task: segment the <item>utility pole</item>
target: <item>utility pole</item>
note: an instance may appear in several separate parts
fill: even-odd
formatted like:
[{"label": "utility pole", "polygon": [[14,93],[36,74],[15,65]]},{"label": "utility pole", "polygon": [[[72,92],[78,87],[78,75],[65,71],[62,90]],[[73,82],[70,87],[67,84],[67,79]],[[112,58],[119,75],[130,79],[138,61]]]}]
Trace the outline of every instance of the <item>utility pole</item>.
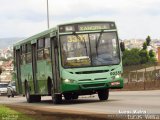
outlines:
[{"label": "utility pole", "polygon": [[48,0],[47,1],[47,24],[49,30],[49,9]]}]

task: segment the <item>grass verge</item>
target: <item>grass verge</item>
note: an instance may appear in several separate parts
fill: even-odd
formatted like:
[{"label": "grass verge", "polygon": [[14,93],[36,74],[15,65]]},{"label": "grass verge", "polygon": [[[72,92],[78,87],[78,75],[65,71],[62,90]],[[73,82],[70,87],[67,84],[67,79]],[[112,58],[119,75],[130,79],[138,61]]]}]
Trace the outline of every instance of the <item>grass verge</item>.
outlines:
[{"label": "grass verge", "polygon": [[0,105],[0,120],[35,120],[31,118],[20,112],[13,110],[9,108],[4,105]]}]

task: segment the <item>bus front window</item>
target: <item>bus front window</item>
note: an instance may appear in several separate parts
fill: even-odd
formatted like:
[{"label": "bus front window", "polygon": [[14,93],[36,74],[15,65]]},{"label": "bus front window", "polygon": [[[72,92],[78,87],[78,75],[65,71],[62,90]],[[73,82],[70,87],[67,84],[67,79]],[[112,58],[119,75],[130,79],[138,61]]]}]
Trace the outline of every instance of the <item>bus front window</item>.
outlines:
[{"label": "bus front window", "polygon": [[89,46],[89,42],[88,35],[86,34],[83,34],[79,35],[71,35],[61,36],[61,46],[62,60],[62,64],[66,67],[72,67],[77,66],[75,67],[82,66],[87,66],[91,65],[91,61],[89,55],[90,57],[89,53],[90,55]]},{"label": "bus front window", "polygon": [[120,61],[119,52],[117,37],[116,32],[110,32],[106,33],[94,33],[89,35],[90,37],[92,59],[92,62],[93,66],[104,65],[108,65],[119,64]]},{"label": "bus front window", "polygon": [[119,64],[120,62],[119,50],[117,36],[116,32],[101,32],[99,33],[81,34],[65,35],[60,37],[61,43],[62,62],[63,66],[68,67],[73,67],[92,66],[99,66],[108,65]]}]

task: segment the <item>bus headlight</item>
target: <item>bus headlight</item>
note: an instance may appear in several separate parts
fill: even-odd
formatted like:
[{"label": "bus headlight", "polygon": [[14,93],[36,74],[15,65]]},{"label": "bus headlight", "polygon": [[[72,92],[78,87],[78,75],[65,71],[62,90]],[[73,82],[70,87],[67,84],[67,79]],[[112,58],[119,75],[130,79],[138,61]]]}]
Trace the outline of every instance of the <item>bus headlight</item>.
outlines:
[{"label": "bus headlight", "polygon": [[65,83],[69,83],[71,81],[69,79],[65,79],[64,81]]},{"label": "bus headlight", "polygon": [[121,74],[117,75],[115,77],[116,79],[121,77]]},{"label": "bus headlight", "polygon": [[75,81],[74,80],[66,79],[62,81],[64,81],[64,83],[74,83]]}]

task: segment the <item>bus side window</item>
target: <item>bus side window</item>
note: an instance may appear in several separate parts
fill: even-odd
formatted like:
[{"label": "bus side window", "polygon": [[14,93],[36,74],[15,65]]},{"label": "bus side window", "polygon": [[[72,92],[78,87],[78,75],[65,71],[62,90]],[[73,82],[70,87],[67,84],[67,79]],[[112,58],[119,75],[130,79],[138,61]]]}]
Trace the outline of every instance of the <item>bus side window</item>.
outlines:
[{"label": "bus side window", "polygon": [[25,57],[26,49],[26,45],[25,44],[21,46],[21,65],[25,64],[26,62],[26,55]]},{"label": "bus side window", "polygon": [[44,59],[49,59],[50,57],[50,38],[45,38],[45,42],[44,55]]},{"label": "bus side window", "polygon": [[[14,60],[13,58],[13,63],[15,67],[17,62],[16,59],[16,49],[14,47],[13,52],[14,50],[13,56]],[[20,58],[19,57],[19,59],[20,59]]]},{"label": "bus side window", "polygon": [[24,65],[25,63],[25,54],[22,54],[21,57],[21,65]]},{"label": "bus side window", "polygon": [[27,46],[26,50],[27,48],[26,53],[26,63],[31,63],[32,60],[31,55],[31,44],[29,43],[28,42]]},{"label": "bus side window", "polygon": [[44,39],[43,38],[38,40],[37,53],[37,60],[43,60],[44,52]]}]

